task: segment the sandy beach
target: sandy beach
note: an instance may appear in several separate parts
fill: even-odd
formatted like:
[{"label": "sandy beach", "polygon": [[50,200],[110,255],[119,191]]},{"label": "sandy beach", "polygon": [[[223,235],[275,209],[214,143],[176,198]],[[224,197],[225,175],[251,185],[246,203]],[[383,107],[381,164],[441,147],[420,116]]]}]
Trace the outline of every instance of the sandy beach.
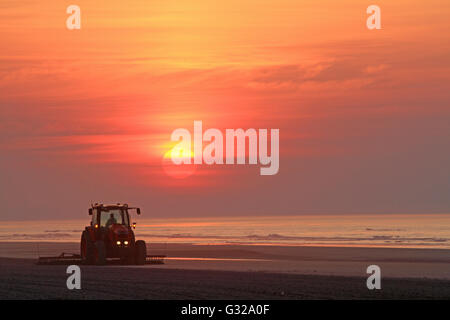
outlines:
[{"label": "sandy beach", "polygon": [[[128,266],[111,265],[105,266],[82,266],[82,290],[69,291],[66,287],[66,266],[46,266],[36,265],[37,247],[40,255],[54,255],[64,252],[78,252],[78,243],[51,243],[11,242],[1,242],[0,250],[0,299],[7,299],[450,299],[450,250],[421,249],[331,247],[298,247],[221,245],[149,244],[149,254],[163,254],[168,256],[164,265]],[[366,286],[366,267],[372,264],[380,265],[382,275],[382,290],[369,291]]]}]

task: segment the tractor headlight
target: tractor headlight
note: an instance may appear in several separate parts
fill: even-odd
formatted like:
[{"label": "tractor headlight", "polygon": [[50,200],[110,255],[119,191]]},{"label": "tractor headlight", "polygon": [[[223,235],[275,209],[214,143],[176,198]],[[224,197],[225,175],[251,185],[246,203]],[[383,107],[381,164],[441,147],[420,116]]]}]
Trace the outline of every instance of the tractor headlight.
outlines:
[{"label": "tractor headlight", "polygon": [[117,241],[116,244],[119,245],[122,243],[119,241]]},{"label": "tractor headlight", "polygon": [[124,245],[128,245],[128,241],[124,241]]}]

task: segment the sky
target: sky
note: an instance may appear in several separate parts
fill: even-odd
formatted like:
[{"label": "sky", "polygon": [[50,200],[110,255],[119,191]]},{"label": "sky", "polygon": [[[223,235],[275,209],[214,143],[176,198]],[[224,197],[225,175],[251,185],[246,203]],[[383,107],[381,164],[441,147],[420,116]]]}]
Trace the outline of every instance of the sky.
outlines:
[{"label": "sky", "polygon": [[[142,208],[144,217],[246,216],[310,214],[427,213],[450,213],[450,26],[448,1],[376,1],[381,9],[381,30],[368,30],[366,8],[373,2],[358,0],[271,0],[221,1],[199,0],[61,1],[3,0],[0,4],[0,180],[1,220],[76,219],[85,217],[91,202],[127,202]],[[170,137],[173,129],[186,128],[193,132],[193,120],[202,120],[204,128],[280,129],[280,169],[277,175],[261,176],[259,166],[198,165],[185,177],[174,176],[166,156],[173,146]],[[73,3],[81,7],[81,30],[68,30],[66,7]]]}]

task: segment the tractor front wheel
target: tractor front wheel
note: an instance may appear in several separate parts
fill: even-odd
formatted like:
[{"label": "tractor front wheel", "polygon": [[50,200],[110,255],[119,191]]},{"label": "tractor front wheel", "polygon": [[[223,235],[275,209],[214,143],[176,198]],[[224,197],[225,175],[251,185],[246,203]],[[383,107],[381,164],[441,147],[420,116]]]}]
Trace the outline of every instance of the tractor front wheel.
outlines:
[{"label": "tractor front wheel", "polygon": [[144,265],[146,260],[147,253],[146,252],[146,245],[144,241],[142,240],[138,240],[135,244],[135,261],[136,265]]}]

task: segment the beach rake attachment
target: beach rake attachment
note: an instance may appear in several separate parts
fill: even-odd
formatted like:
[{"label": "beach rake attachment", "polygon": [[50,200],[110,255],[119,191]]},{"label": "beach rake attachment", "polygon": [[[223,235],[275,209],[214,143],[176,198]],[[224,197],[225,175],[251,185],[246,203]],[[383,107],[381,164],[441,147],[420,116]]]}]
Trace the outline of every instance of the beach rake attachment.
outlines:
[{"label": "beach rake attachment", "polygon": [[164,264],[164,258],[167,256],[165,255],[147,255],[146,260],[146,264]]},{"label": "beach rake attachment", "polygon": [[[78,254],[67,253],[63,252],[58,256],[47,256],[39,257],[37,263],[39,265],[69,265],[76,264],[74,265],[82,264],[81,256]],[[145,264],[164,264],[165,255],[147,255],[146,258]],[[108,260],[108,264],[115,265],[121,262],[119,260]]]},{"label": "beach rake attachment", "polygon": [[78,254],[64,253],[64,252],[58,256],[52,256],[54,257],[49,256],[39,257],[38,260],[37,264],[42,265],[61,265],[80,264],[81,262],[81,256]]}]

